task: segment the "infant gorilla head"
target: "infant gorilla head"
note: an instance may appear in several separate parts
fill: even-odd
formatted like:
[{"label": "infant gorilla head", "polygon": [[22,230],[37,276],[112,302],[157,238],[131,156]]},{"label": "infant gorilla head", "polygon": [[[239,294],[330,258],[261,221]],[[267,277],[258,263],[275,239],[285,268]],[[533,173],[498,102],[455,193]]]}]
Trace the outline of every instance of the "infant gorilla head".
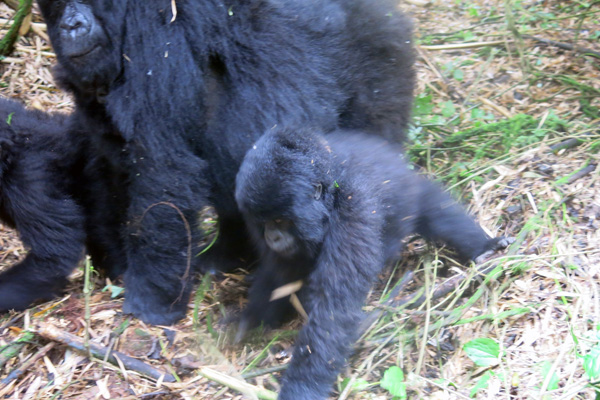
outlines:
[{"label": "infant gorilla head", "polygon": [[236,200],[246,219],[248,227],[254,235],[264,237],[264,242],[269,248],[282,257],[294,257],[300,254],[316,257],[326,232],[328,222],[334,206],[333,196],[335,183],[329,166],[332,162],[332,155],[326,141],[320,136],[305,131],[283,130],[275,130],[265,135],[248,153],[237,177]]},{"label": "infant gorilla head", "polygon": [[507,242],[501,238],[492,239],[466,214],[464,210],[437,186],[411,171],[403,160],[401,150],[384,140],[356,132],[336,132],[324,135],[309,129],[278,128],[267,132],[248,152],[237,176],[236,199],[252,235],[262,249],[262,258],[239,326],[238,339],[250,328],[262,323],[275,325],[289,309],[288,299],[270,301],[274,290],[297,280],[305,280],[302,296],[309,319],[299,335],[291,364],[286,373],[279,399],[325,399],[356,338],[362,307],[372,283],[388,259],[398,258],[404,236],[417,233],[429,239],[443,241],[455,248],[463,258],[474,259],[484,253],[503,247]]}]

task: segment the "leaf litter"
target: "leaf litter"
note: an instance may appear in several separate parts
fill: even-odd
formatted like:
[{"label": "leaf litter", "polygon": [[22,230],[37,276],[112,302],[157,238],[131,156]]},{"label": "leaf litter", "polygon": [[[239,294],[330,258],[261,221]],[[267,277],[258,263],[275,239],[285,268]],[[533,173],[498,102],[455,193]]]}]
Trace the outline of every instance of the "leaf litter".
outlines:
[{"label": "leaf litter", "polygon": [[[341,399],[389,399],[389,388],[405,387],[408,398],[449,399],[483,398],[528,399],[596,399],[600,345],[600,188],[598,164],[600,141],[600,60],[593,52],[600,52],[600,5],[596,2],[503,1],[441,1],[399,3],[415,20],[418,49],[418,96],[408,155],[422,172],[445,183],[491,235],[510,235],[517,241],[490,263],[484,276],[474,267],[457,264],[451,252],[409,237],[402,261],[382,274],[365,310],[376,318],[364,332],[332,398]],[[218,279],[205,280],[191,300],[188,317],[172,327],[153,327],[121,313],[122,297],[109,281],[93,273],[93,291],[86,304],[83,294],[83,268],[74,273],[66,296],[29,310],[0,317],[0,397],[15,399],[216,399],[270,398],[289,359],[295,331],[302,326],[298,318],[278,330],[258,333],[241,345],[231,346],[227,321],[245,304],[246,273],[241,270]],[[43,23],[35,6],[29,32],[17,41],[14,53],[0,61],[0,94],[41,110],[69,112],[73,101],[55,86],[50,70],[55,61]],[[120,359],[112,363],[86,351],[92,344],[136,359],[149,367],[173,377],[173,382],[127,369]],[[26,252],[14,230],[0,227],[0,270],[16,263]],[[498,344],[498,362],[484,367],[476,365],[464,349],[465,344],[484,339]],[[83,343],[84,350],[37,333],[45,326],[74,336]],[[0,2],[0,38],[6,31],[6,23],[15,11]],[[400,300],[424,298],[417,307]],[[395,288],[409,270],[409,281]],[[444,292],[434,290],[452,282]],[[86,307],[92,314],[87,322],[85,318]],[[87,329],[90,343],[82,342]]]}]

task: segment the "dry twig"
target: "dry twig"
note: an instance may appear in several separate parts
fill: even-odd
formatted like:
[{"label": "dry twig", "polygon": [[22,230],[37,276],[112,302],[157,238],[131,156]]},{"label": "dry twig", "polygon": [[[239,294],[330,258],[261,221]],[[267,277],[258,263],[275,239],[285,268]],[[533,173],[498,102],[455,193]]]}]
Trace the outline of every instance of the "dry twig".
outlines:
[{"label": "dry twig", "polygon": [[[110,352],[108,348],[93,343],[89,343],[89,349],[92,355],[100,359],[107,357],[107,361],[119,367],[119,360],[124,367],[128,369],[157,380],[161,379],[165,382],[175,382],[175,378],[173,375],[155,368],[139,360],[116,351]],[[47,339],[64,344],[76,350],[87,353],[85,344],[81,338],[67,332],[62,331],[51,325],[43,323],[40,323],[36,331],[41,336]]]},{"label": "dry twig", "polygon": [[532,40],[540,43],[559,48],[564,50],[573,51],[577,53],[581,53],[585,55],[590,55],[594,57],[600,58],[600,52],[591,49],[560,42],[548,39],[541,38],[530,35],[522,35],[523,38]]},{"label": "dry twig", "polygon": [[46,355],[56,344],[51,342],[46,345],[40,349],[37,353],[32,356],[26,361],[18,368],[14,370],[4,379],[0,382],[0,386],[8,385],[11,381],[15,380],[25,372],[27,372],[34,364],[38,360]]},{"label": "dry twig", "polygon": [[255,386],[239,380],[215,370],[205,367],[198,370],[199,374],[208,379],[228,387],[241,393],[252,396],[253,395],[260,399],[269,400],[277,400],[277,394],[269,390]]}]

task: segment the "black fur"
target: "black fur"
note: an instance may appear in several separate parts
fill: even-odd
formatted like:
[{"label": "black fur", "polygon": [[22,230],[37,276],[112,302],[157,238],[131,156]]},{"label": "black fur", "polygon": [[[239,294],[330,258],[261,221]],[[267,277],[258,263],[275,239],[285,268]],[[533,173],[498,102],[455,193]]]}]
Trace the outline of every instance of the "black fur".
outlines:
[{"label": "black fur", "polygon": [[[190,0],[176,3],[177,17],[172,15],[170,0],[113,0],[67,1],[38,0],[59,62],[56,76],[63,87],[74,93],[76,108],[69,130],[86,152],[79,160],[77,181],[90,183],[73,189],[85,209],[88,247],[96,267],[108,269],[114,276],[124,272],[126,295],[124,309],[149,323],[169,324],[184,316],[191,287],[191,268],[226,269],[240,264],[239,258],[252,256],[233,194],[235,175],[247,149],[266,129],[279,124],[309,124],[328,132],[339,127],[362,129],[400,143],[409,116],[414,82],[411,25],[397,10],[394,1],[346,0],[235,0],[225,3],[218,0]],[[219,239],[211,250],[196,259],[201,235],[198,228],[198,212],[208,205],[214,206],[219,216]]]},{"label": "black fur", "polygon": [[261,323],[276,324],[289,309],[289,298],[269,301],[274,289],[301,279],[305,279],[304,298],[309,320],[299,334],[290,366],[285,375],[279,399],[323,399],[327,397],[336,376],[343,365],[355,340],[362,315],[361,309],[373,282],[387,260],[399,258],[403,238],[410,234],[418,233],[429,239],[442,241],[452,246],[467,260],[504,245],[502,238],[490,239],[478,224],[467,215],[464,210],[437,186],[409,170],[398,148],[384,140],[358,133],[337,132],[324,136],[307,129],[273,129],[265,134],[247,154],[237,176],[236,199],[251,232],[263,253],[256,278],[250,290],[249,303],[240,322],[240,339],[245,330]]},{"label": "black fur", "polygon": [[62,161],[70,152],[71,147],[66,136],[66,117],[62,115],[50,115],[26,109],[20,104],[0,98],[0,219],[3,223],[16,228],[28,252],[23,261],[0,274],[0,313],[12,309],[23,310],[36,300],[49,300],[61,292],[69,275],[83,255],[84,233],[82,212],[69,195],[67,174]]}]

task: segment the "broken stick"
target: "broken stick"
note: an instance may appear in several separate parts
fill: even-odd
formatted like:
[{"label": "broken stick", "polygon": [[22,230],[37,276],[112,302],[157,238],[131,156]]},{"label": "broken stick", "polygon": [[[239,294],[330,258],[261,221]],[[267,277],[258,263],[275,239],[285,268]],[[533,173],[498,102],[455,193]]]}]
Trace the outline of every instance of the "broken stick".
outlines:
[{"label": "broken stick", "polygon": [[[171,374],[153,367],[139,360],[116,351],[110,351],[107,347],[92,343],[89,343],[89,349],[92,355],[100,359],[105,359],[114,365],[119,366],[119,360],[124,367],[128,369],[157,380],[161,379],[165,382],[172,383],[176,381],[175,377]],[[79,351],[87,354],[87,349],[82,339],[72,334],[62,331],[51,325],[40,322],[36,331],[41,336],[52,341],[61,343]]]}]

